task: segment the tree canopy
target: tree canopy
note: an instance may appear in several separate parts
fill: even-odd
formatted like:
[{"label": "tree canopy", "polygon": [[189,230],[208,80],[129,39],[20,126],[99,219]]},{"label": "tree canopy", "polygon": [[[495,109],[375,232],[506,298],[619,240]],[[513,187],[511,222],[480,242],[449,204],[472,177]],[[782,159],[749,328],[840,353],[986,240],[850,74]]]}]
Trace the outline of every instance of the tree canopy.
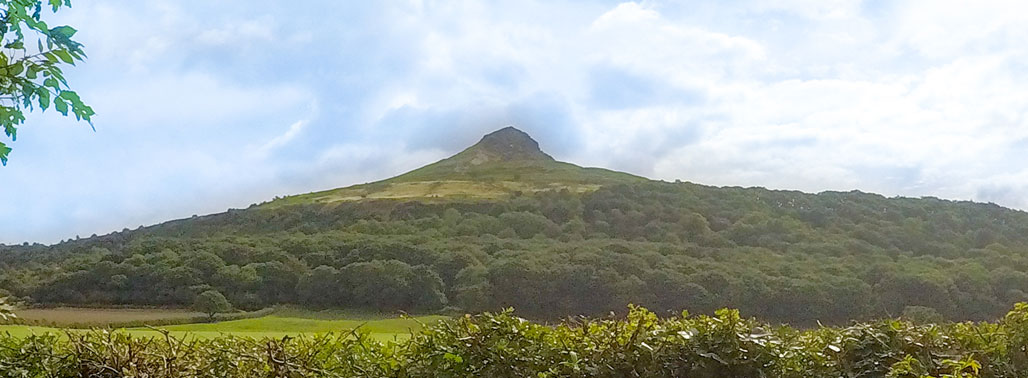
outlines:
[{"label": "tree canopy", "polygon": [[717,308],[731,307],[768,321],[809,325],[904,315],[920,318],[934,311],[947,319],[984,320],[1000,317],[1013,303],[1028,300],[1028,213],[985,204],[934,199],[889,198],[860,192],[810,194],[754,188],[717,188],[693,184],[648,182],[604,187],[589,193],[541,192],[503,200],[424,202],[381,200],[242,209],[52,245],[0,246],[0,288],[24,303],[165,306],[189,306],[201,292],[218,289],[236,307],[251,310],[285,303],[314,308],[349,308],[382,311],[434,312],[448,309],[475,312],[513,307],[520,316],[543,319],[624,312],[629,303],[644,306],[662,315],[685,311],[711,315]]},{"label": "tree canopy", "polygon": [[232,306],[223,294],[215,290],[208,290],[198,294],[194,301],[193,308],[197,311],[206,314],[209,318],[213,319],[216,314],[228,312],[232,310]]}]

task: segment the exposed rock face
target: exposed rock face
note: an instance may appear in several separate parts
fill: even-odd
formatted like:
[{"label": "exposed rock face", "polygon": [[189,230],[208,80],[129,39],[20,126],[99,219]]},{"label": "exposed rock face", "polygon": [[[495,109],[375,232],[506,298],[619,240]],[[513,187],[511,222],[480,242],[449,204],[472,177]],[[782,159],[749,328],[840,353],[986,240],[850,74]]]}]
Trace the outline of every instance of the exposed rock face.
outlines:
[{"label": "exposed rock face", "polygon": [[600,169],[585,168],[558,161],[541,150],[539,143],[526,133],[512,126],[508,126],[483,136],[479,142],[453,156],[386,180],[381,183],[418,182],[436,182],[455,181],[488,183],[511,182],[521,185],[546,185],[547,187],[562,184],[584,184],[597,185],[616,182],[628,182],[646,179],[623,173]]},{"label": "exposed rock face", "polygon": [[555,160],[540,149],[538,143],[526,133],[511,126],[504,128],[486,135],[478,143],[467,150],[471,154],[469,164],[478,165],[496,160],[508,161],[521,160],[546,160],[550,161]]}]

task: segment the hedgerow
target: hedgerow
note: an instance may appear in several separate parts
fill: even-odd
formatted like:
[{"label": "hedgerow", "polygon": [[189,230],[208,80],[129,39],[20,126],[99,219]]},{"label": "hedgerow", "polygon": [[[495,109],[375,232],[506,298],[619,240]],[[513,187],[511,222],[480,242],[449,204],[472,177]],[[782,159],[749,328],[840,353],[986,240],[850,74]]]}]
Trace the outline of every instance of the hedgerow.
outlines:
[{"label": "hedgerow", "polygon": [[210,339],[171,336],[167,332],[161,337],[134,337],[124,333],[99,330],[43,334],[26,337],[0,336],[0,377],[738,377],[917,377],[1028,377],[1028,304],[1020,303],[1003,318],[995,322],[917,325],[903,320],[882,320],[846,326],[803,329],[772,325],[740,317],[737,310],[720,310],[713,316],[681,316],[661,318],[643,308],[633,307],[625,318],[575,319],[552,325],[531,322],[515,316],[512,311],[458,317],[427,328],[400,342],[377,342],[361,331],[272,339],[260,339],[232,336]]}]

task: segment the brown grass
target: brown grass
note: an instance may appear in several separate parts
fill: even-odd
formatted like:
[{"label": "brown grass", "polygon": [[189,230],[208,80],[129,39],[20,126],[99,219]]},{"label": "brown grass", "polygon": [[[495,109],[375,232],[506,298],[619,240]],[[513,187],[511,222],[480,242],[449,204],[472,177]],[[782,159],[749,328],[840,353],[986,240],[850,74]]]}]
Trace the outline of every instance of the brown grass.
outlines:
[{"label": "brown grass", "polygon": [[153,322],[171,319],[187,319],[205,316],[202,314],[188,310],[168,309],[114,309],[59,307],[57,308],[38,308],[17,310],[16,314],[20,320],[35,323],[52,324],[58,326],[76,324],[90,324],[103,325],[136,322]]}]

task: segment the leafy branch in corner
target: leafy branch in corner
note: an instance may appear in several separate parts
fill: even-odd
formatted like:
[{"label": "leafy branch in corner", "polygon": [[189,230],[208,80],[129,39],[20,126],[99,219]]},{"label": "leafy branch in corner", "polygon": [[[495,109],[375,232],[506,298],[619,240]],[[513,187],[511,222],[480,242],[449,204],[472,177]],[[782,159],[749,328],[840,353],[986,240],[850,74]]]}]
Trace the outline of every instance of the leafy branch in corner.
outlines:
[{"label": "leafy branch in corner", "polygon": [[[72,6],[69,0],[0,0],[0,15],[3,21],[0,25],[1,46],[0,53],[0,123],[6,136],[15,142],[17,138],[17,127],[26,122],[25,112],[38,108],[44,111],[52,107],[64,116],[72,115],[78,120],[88,122],[92,128],[93,109],[81,101],[78,94],[70,88],[61,67],[83,61],[86,57],[82,44],[72,39],[78,30],[66,25],[51,27],[41,18],[45,8],[55,13],[61,8]],[[6,165],[11,148],[6,144],[0,141],[0,163]]]}]

